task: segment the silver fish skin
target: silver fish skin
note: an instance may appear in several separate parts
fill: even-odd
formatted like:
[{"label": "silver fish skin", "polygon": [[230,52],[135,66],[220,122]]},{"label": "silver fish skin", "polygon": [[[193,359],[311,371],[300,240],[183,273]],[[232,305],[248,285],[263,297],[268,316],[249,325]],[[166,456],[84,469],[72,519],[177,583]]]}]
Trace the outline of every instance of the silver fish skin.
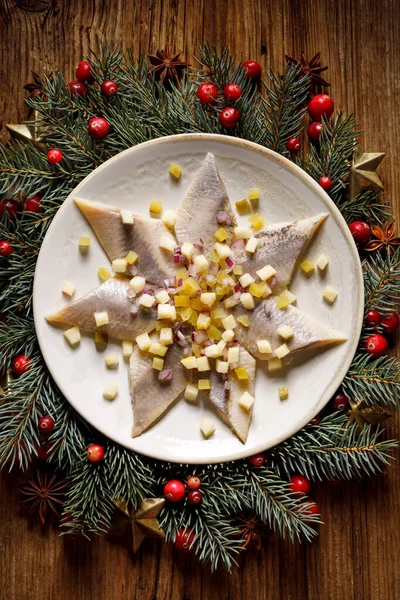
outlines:
[{"label": "silver fish skin", "polygon": [[240,407],[239,400],[243,393],[246,391],[254,397],[255,393],[255,383],[256,361],[243,347],[240,347],[239,354],[239,364],[247,369],[250,379],[246,380],[239,380],[230,370],[227,380],[230,385],[230,390],[225,390],[225,381],[222,375],[213,369],[210,376],[210,399],[213,404],[224,421],[243,444],[246,442],[250,425],[252,412],[252,406],[249,412]]},{"label": "silver fish skin", "polygon": [[299,256],[305,249],[322,223],[326,218],[327,214],[319,214],[312,217],[289,223],[282,223],[269,226],[253,234],[259,241],[255,254],[250,254],[244,250],[235,253],[233,258],[235,263],[241,265],[244,273],[250,273],[253,277],[257,277],[256,271],[269,264],[276,269],[274,292],[287,287],[291,282]]},{"label": "silver fish skin", "polygon": [[[235,218],[227,192],[216,167],[214,156],[208,153],[187,192],[177,212],[177,217],[175,225],[175,234],[180,245],[185,242],[203,245],[199,252],[208,255],[213,250],[215,241],[214,232],[223,225],[228,232],[232,232],[235,224]],[[219,225],[217,221],[217,214],[221,212],[227,213],[230,223]]]},{"label": "silver fish skin", "polygon": [[148,282],[162,286],[165,279],[174,278],[177,267],[174,263],[172,254],[163,250],[159,247],[160,237],[168,237],[176,242],[174,237],[161,220],[149,218],[134,214],[134,225],[123,224],[121,220],[121,209],[81,199],[75,199],[75,202],[93,229],[102,247],[111,261],[120,258],[125,258],[129,251],[133,251],[138,254],[137,267],[141,275],[145,277]]},{"label": "silver fish skin", "polygon": [[[292,305],[290,305],[284,310],[279,309],[276,305],[277,298],[273,296],[264,300],[251,312],[238,305],[234,309],[235,316],[246,313],[249,317],[249,327],[236,327],[235,336],[239,341],[252,355],[260,360],[268,360],[273,354],[264,354],[259,352],[256,340],[265,339],[270,342],[273,352],[285,342],[290,349],[291,353],[313,348],[343,343],[347,338],[340,333],[328,328],[321,324]],[[294,334],[292,338],[286,342],[279,336],[277,329],[283,325],[287,325],[292,327]]]},{"label": "silver fish skin", "polygon": [[[157,313],[155,309],[143,309],[139,307],[137,314],[131,314],[132,305],[139,302],[134,300],[133,304],[126,294],[129,289],[129,280],[122,277],[111,278],[82,297],[64,307],[56,313],[46,316],[46,320],[53,325],[66,325],[77,326],[88,332],[100,331],[111,337],[123,340],[134,340],[140,333],[152,331],[155,327]],[[94,312],[107,311],[110,323],[100,327],[96,327]]]},{"label": "silver fish skin", "polygon": [[178,344],[170,346],[164,360],[164,369],[173,368],[173,378],[169,381],[161,382],[158,378],[159,372],[152,368],[152,360],[136,346],[130,359],[129,374],[129,386],[131,395],[134,418],[134,424],[132,430],[132,437],[137,437],[159,420],[183,392],[187,384],[187,371],[180,361],[183,356],[182,349]]}]

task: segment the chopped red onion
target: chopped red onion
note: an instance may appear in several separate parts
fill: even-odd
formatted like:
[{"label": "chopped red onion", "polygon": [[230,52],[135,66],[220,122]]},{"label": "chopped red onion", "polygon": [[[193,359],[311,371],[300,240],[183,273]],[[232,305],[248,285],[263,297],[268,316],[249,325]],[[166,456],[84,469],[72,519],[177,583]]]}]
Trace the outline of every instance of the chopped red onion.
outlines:
[{"label": "chopped red onion", "polygon": [[174,254],[181,254],[181,247],[178,246],[174,248]]},{"label": "chopped red onion", "polygon": [[181,287],[183,284],[183,279],[178,279],[178,287]]},{"label": "chopped red onion", "polygon": [[229,268],[232,268],[234,265],[234,261],[229,257],[228,256],[225,260],[226,263]]},{"label": "chopped red onion", "polygon": [[167,279],[164,280],[164,284],[165,288],[170,288],[175,285],[175,277]]},{"label": "chopped red onion", "polygon": [[206,339],[208,340],[204,341],[204,347],[207,347],[213,344],[213,343],[210,339]]},{"label": "chopped red onion", "polygon": [[180,262],[180,256],[182,255],[174,254],[173,259],[174,264],[179,264]]},{"label": "chopped red onion", "polygon": [[225,211],[219,211],[216,216],[217,223],[220,224],[231,224],[232,220],[229,214]]},{"label": "chopped red onion", "polygon": [[186,264],[186,257],[183,255],[179,255],[179,264],[184,264],[182,265]]},{"label": "chopped red onion", "polygon": [[143,293],[146,294],[154,296],[155,295],[155,291],[153,287],[151,286],[145,285],[144,290],[143,288]]},{"label": "chopped red onion", "polygon": [[173,374],[173,369],[171,368],[161,370],[158,376],[158,379],[162,381],[168,381],[172,380]]},{"label": "chopped red onion", "polygon": [[188,274],[193,277],[195,277],[197,274],[197,269],[195,265],[191,263],[188,268]]},{"label": "chopped red onion", "polygon": [[230,284],[230,278],[228,277],[224,277],[222,280],[222,287],[228,287]]},{"label": "chopped red onion", "polygon": [[137,314],[139,310],[139,306],[137,304],[133,304],[131,307],[130,312],[132,315],[136,315]]},{"label": "chopped red onion", "polygon": [[231,249],[236,252],[241,252],[239,251],[244,250],[246,244],[246,240],[242,239],[234,239],[231,245]]},{"label": "chopped red onion", "polygon": [[128,288],[126,294],[129,299],[132,299],[136,297],[136,293],[132,288]]},{"label": "chopped red onion", "polygon": [[193,341],[194,341],[199,344],[203,343],[204,342],[208,339],[207,334],[203,331],[195,331],[197,332],[193,332]]},{"label": "chopped red onion", "polygon": [[130,265],[128,269],[129,274],[133,276],[137,275],[138,271],[137,267],[134,265]]},{"label": "chopped red onion", "polygon": [[183,355],[185,356],[189,356],[191,353],[191,349],[189,347],[185,347],[183,350]]},{"label": "chopped red onion", "polygon": [[205,279],[206,282],[209,282],[214,280],[214,275],[209,273],[209,274],[206,275],[204,279]]},{"label": "chopped red onion", "polygon": [[225,381],[224,386],[225,391],[229,391],[231,388],[231,382],[229,381]]},{"label": "chopped red onion", "polygon": [[241,291],[242,287],[240,283],[241,282],[237,282],[233,289],[234,289],[235,294],[236,293]]}]

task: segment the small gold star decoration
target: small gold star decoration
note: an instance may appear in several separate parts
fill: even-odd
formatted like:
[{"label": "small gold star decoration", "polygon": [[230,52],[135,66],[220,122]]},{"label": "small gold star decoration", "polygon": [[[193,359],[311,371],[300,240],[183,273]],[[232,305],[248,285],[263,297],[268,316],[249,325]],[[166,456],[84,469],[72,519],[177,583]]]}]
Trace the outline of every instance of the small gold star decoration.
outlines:
[{"label": "small gold star decoration", "polygon": [[385,156],[385,153],[379,152],[365,152],[359,147],[357,147],[354,152],[351,170],[351,197],[354,198],[361,190],[370,189],[377,191],[383,191],[383,184],[376,172],[377,169]]},{"label": "small gold star decoration", "polygon": [[165,503],[165,498],[145,498],[139,507],[135,512],[130,510],[126,501],[121,498],[113,500],[114,505],[118,508],[120,512],[124,517],[125,525],[124,530],[130,521],[132,533],[133,543],[133,551],[136,553],[145,537],[159,537],[164,538],[165,534],[159,524],[157,518],[161,511]]},{"label": "small gold star decoration", "polygon": [[8,385],[14,378],[14,376],[11,368],[9,368],[5,373],[0,376],[0,398],[5,397],[7,393],[6,389]]},{"label": "small gold star decoration", "polygon": [[400,236],[395,236],[395,228],[394,223],[391,223],[385,230],[379,226],[375,225],[371,226],[372,238],[364,248],[364,250],[370,252],[375,251],[381,249],[387,249],[393,253],[400,244]]},{"label": "small gold star decoration", "polygon": [[378,425],[390,417],[392,414],[382,407],[372,406],[367,405],[364,400],[360,399],[354,400],[350,399],[350,409],[348,412],[350,421],[355,422],[361,429],[366,424]]},{"label": "small gold star decoration", "polygon": [[38,150],[43,151],[47,148],[40,133],[43,132],[43,128],[39,127],[36,123],[40,118],[38,112],[34,109],[31,119],[21,124],[7,124],[6,127],[9,133],[13,139],[21,141],[25,143],[31,142]]}]

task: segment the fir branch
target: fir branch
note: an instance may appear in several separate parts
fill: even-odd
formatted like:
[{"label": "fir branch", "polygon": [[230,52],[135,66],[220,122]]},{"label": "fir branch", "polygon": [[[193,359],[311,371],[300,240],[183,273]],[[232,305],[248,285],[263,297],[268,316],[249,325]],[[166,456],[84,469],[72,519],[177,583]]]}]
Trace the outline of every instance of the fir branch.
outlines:
[{"label": "fir branch", "polygon": [[6,371],[10,366],[12,359],[19,354],[23,353],[30,357],[37,351],[37,341],[35,328],[33,318],[26,319],[27,317],[11,311],[6,314],[6,322],[0,322],[0,373]]},{"label": "fir branch", "polygon": [[228,46],[223,46],[220,52],[217,46],[211,46],[208,41],[203,45],[199,45],[197,48],[198,57],[194,56],[195,60],[203,67],[203,70],[197,71],[197,79],[198,83],[206,80],[214,83],[221,93],[228,83],[235,82],[244,90],[253,84],[247,79],[245,71],[240,63],[236,65],[237,61],[236,56],[231,55]]},{"label": "fir branch", "polygon": [[388,203],[384,202],[380,199],[380,194],[372,190],[367,190],[361,192],[353,198],[347,198],[345,194],[337,200],[337,206],[341,212],[347,223],[358,220],[366,221],[370,223],[381,225],[391,218],[391,207]]},{"label": "fir branch", "polygon": [[388,249],[384,252],[376,252],[370,255],[369,260],[364,260],[362,264],[364,279],[365,303],[365,313],[372,309],[375,309],[382,313],[386,313],[393,312],[396,308],[400,298],[400,247],[393,253]]},{"label": "fir branch", "polygon": [[374,360],[367,354],[357,354],[354,359],[342,384],[343,390],[348,396],[356,400],[363,399],[367,405],[372,405],[376,404],[382,406],[398,407],[400,404],[400,364],[395,357],[384,356]]},{"label": "fir branch", "polygon": [[153,474],[153,470],[140,455],[132,452],[114,443],[109,443],[107,449],[107,470],[106,475],[114,498],[122,497],[135,509],[146,496],[153,496],[152,487],[155,483],[155,479]]}]

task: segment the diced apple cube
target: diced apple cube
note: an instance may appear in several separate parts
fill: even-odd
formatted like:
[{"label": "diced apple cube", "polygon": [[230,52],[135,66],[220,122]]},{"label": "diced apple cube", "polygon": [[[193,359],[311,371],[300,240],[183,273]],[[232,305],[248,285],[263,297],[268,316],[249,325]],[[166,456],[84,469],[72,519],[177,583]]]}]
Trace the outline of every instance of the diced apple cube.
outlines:
[{"label": "diced apple cube", "polygon": [[252,226],[255,230],[259,230],[263,227],[265,222],[263,217],[257,213],[255,213],[255,214],[248,218],[248,219]]},{"label": "diced apple cube", "polygon": [[171,163],[169,170],[170,175],[175,179],[179,179],[181,175],[182,171],[181,167],[177,164],[175,163]]},{"label": "diced apple cube", "polygon": [[235,319],[233,315],[228,315],[227,317],[223,318],[221,322],[225,330],[232,330],[236,327],[236,323]]},{"label": "diced apple cube", "polygon": [[234,234],[237,239],[249,239],[251,235],[251,231],[250,228],[243,226],[238,226],[234,228]]},{"label": "diced apple cube", "polygon": [[188,383],[184,392],[184,398],[189,402],[195,402],[198,396],[198,389],[194,384],[190,383]]},{"label": "diced apple cube", "polygon": [[152,343],[148,333],[143,333],[136,337],[135,340],[138,346],[141,351],[148,351]]},{"label": "diced apple cube", "polygon": [[235,369],[235,373],[238,379],[241,380],[246,380],[250,378],[247,369],[244,367],[238,367]]},{"label": "diced apple cube", "polygon": [[221,228],[215,232],[214,235],[215,238],[217,242],[222,242],[226,240],[229,236],[228,232],[223,228]]},{"label": "diced apple cube", "polygon": [[197,368],[197,360],[195,356],[191,356],[181,359],[181,362],[186,369],[193,369]]},{"label": "diced apple cube", "polygon": [[211,323],[211,319],[208,315],[201,313],[198,316],[196,325],[197,329],[205,330],[209,327]]},{"label": "diced apple cube", "polygon": [[181,252],[185,257],[189,259],[193,256],[195,249],[193,244],[189,242],[184,242],[181,247]]},{"label": "diced apple cube", "polygon": [[234,336],[235,335],[233,330],[232,329],[228,329],[222,333],[222,338],[225,342],[229,342],[233,340]]},{"label": "diced apple cube", "polygon": [[98,274],[101,281],[104,282],[111,278],[112,276],[108,268],[104,267],[99,267],[98,270]]},{"label": "diced apple cube", "polygon": [[149,212],[157,215],[161,214],[162,210],[162,201],[155,200],[151,200],[150,204],[149,205]]},{"label": "diced apple cube", "polygon": [[99,312],[95,312],[94,315],[95,322],[97,327],[100,327],[109,324],[109,317],[107,311],[101,311]]},{"label": "diced apple cube", "polygon": [[247,273],[244,273],[239,279],[241,286],[245,288],[255,281],[251,274]]},{"label": "diced apple cube", "polygon": [[116,259],[112,261],[112,270],[116,273],[125,273],[127,269],[128,264],[126,259]]},{"label": "diced apple cube", "polygon": [[243,326],[245,327],[249,327],[250,324],[248,315],[244,315],[237,317],[237,322]]},{"label": "diced apple cube", "polygon": [[134,224],[134,218],[132,212],[127,210],[121,210],[120,213],[121,220],[123,224],[131,225]]},{"label": "diced apple cube", "polygon": [[249,392],[245,391],[241,396],[239,399],[239,406],[245,410],[248,411],[250,410],[254,403],[254,398]]},{"label": "diced apple cube", "polygon": [[159,343],[160,342],[152,342],[149,349],[149,353],[157,355],[163,357],[167,353],[168,347]]},{"label": "diced apple cube", "polygon": [[222,373],[224,374],[228,372],[229,368],[229,364],[227,361],[217,360],[216,363],[216,370],[218,373]]},{"label": "diced apple cube", "polygon": [[68,297],[72,297],[74,294],[76,290],[75,286],[70,282],[68,281],[66,281],[63,286],[62,291],[63,294]]},{"label": "diced apple cube", "polygon": [[91,241],[89,237],[80,237],[78,241],[78,243],[79,249],[82,254],[86,254],[90,245],[90,243]]},{"label": "diced apple cube", "polygon": [[140,293],[144,288],[146,284],[146,280],[144,277],[140,276],[135,276],[130,280],[129,284],[132,289],[136,292],[136,294]]},{"label": "diced apple cube", "polygon": [[277,299],[276,304],[277,307],[281,309],[286,309],[287,306],[295,302],[297,298],[294,294],[293,294],[288,290],[284,290]]},{"label": "diced apple cube", "polygon": [[254,253],[258,247],[259,241],[260,240],[255,237],[250,237],[245,247],[245,250],[250,253]]},{"label": "diced apple cube", "polygon": [[204,350],[204,354],[208,357],[212,358],[216,358],[217,349],[217,345],[215,344],[211,344],[211,345],[206,347]]},{"label": "diced apple cube", "polygon": [[285,400],[287,399],[289,395],[289,391],[288,387],[279,387],[278,390],[278,392],[280,400]]},{"label": "diced apple cube", "polygon": [[241,265],[234,265],[233,270],[233,274],[236,275],[242,275],[243,271],[243,269]]},{"label": "diced apple cube", "polygon": [[281,359],[277,357],[273,357],[267,361],[268,369],[269,372],[275,372],[281,370],[283,366],[282,361]]},{"label": "diced apple cube", "polygon": [[199,255],[195,257],[193,261],[196,268],[198,272],[202,272],[206,270],[208,268],[209,264],[208,260],[207,259],[204,255]]},{"label": "diced apple cube", "polygon": [[227,308],[231,308],[239,303],[239,300],[234,296],[228,296],[230,297],[225,298],[223,302],[226,309]]},{"label": "diced apple cube", "polygon": [[325,254],[321,254],[318,258],[316,262],[317,267],[322,271],[324,271],[329,263],[329,259],[328,258]]},{"label": "diced apple cube", "polygon": [[164,365],[164,361],[162,358],[158,357],[154,357],[152,361],[152,368],[158,371],[160,371],[162,370]]},{"label": "diced apple cube", "polygon": [[64,332],[64,337],[71,347],[74,348],[79,344],[81,340],[80,328],[75,326],[65,331]]},{"label": "diced apple cube", "polygon": [[107,382],[104,387],[103,390],[103,397],[107,400],[114,400],[118,394],[119,388],[117,383],[111,382]]},{"label": "diced apple cube", "polygon": [[247,293],[242,293],[240,296],[240,301],[243,307],[247,310],[251,310],[253,309],[255,305],[254,303],[254,299],[251,293],[249,292],[245,292]]},{"label": "diced apple cube", "polygon": [[200,299],[203,304],[209,307],[210,307],[215,303],[216,299],[216,294],[213,292],[206,292],[208,293],[203,293],[200,295]]},{"label": "diced apple cube", "polygon": [[271,345],[269,341],[262,339],[258,340],[257,341],[257,346],[260,353],[264,354],[268,354],[272,353]]},{"label": "diced apple cube", "polygon": [[169,345],[173,344],[173,332],[171,328],[162,328],[160,331],[159,335],[160,343],[164,345]]},{"label": "diced apple cube", "polygon": [[189,307],[190,305],[190,300],[189,296],[185,295],[176,295],[174,298],[174,303],[177,308]]},{"label": "diced apple cube", "polygon": [[336,300],[338,293],[336,289],[335,290],[332,286],[328,286],[324,289],[323,293],[323,297],[328,303],[333,304]]},{"label": "diced apple cube", "polygon": [[190,297],[194,296],[200,288],[198,282],[191,277],[189,277],[184,281],[183,286],[184,292]]},{"label": "diced apple cube", "polygon": [[166,290],[162,290],[156,294],[155,297],[158,303],[161,304],[165,304],[170,301],[170,297],[167,291]]},{"label": "diced apple cube", "polygon": [[130,358],[133,352],[133,342],[130,340],[123,340],[122,343],[122,354],[124,358]]},{"label": "diced apple cube", "polygon": [[201,372],[210,370],[210,364],[207,356],[201,356],[196,359],[196,363],[197,369],[200,373]]},{"label": "diced apple cube", "polygon": [[258,276],[262,281],[266,281],[278,272],[270,265],[266,265],[266,266],[256,272]]},{"label": "diced apple cube", "polygon": [[257,202],[260,198],[260,190],[257,188],[250,188],[248,192],[248,199],[252,202]]},{"label": "diced apple cube", "polygon": [[237,201],[235,204],[237,210],[239,214],[244,214],[250,211],[250,205],[247,199],[242,199],[244,200]]},{"label": "diced apple cube", "polygon": [[[267,289],[269,286],[264,282],[258,283],[254,282],[252,283],[251,283],[249,287],[249,291],[252,295],[253,296],[257,298],[265,297],[264,295],[266,292],[268,296],[268,292]],[[270,292],[270,287],[269,290]]]},{"label": "diced apple cube", "polygon": [[[145,308],[150,308],[154,305],[155,301],[155,297],[149,294],[144,293],[140,298],[139,302],[140,306],[144,307]],[[158,306],[162,306],[164,305],[160,305]]]},{"label": "diced apple cube", "polygon": [[176,243],[174,239],[172,237],[166,236],[161,236],[159,243],[160,248],[169,252],[174,252],[175,246],[176,248]]},{"label": "diced apple cube", "polygon": [[211,420],[204,418],[200,421],[200,430],[203,436],[207,439],[213,435],[216,429],[214,424]]},{"label": "diced apple cube", "polygon": [[175,307],[169,304],[159,304],[157,308],[157,319],[175,320],[176,318],[176,311]]},{"label": "diced apple cube", "polygon": [[231,256],[232,255],[232,251],[230,247],[228,245],[217,242],[215,242],[214,247],[215,250],[217,254],[220,259],[226,259],[226,258]]},{"label": "diced apple cube", "polygon": [[138,258],[138,254],[137,253],[133,251],[129,251],[125,258],[128,264],[131,265],[135,264]]},{"label": "diced apple cube", "polygon": [[101,331],[95,331],[94,334],[94,342],[98,351],[103,351],[106,347],[108,343],[108,335]]},{"label": "diced apple cube", "polygon": [[229,364],[234,364],[239,362],[239,346],[233,346],[228,349],[228,354],[227,359]]},{"label": "diced apple cube", "polygon": [[301,263],[300,267],[303,273],[307,275],[307,276],[312,274],[313,273],[315,269],[314,265],[309,259],[305,260]]},{"label": "diced apple cube", "polygon": [[294,333],[294,332],[291,326],[287,325],[283,325],[279,327],[278,326],[277,332],[283,339],[287,340],[293,337]]},{"label": "diced apple cube", "polygon": [[109,355],[105,358],[105,362],[108,369],[117,369],[119,364],[119,359],[118,355],[114,353]]},{"label": "diced apple cube", "polygon": [[209,390],[211,389],[210,380],[208,379],[199,379],[198,382],[198,389],[201,390]]},{"label": "diced apple cube", "polygon": [[171,210],[167,210],[163,215],[162,220],[163,224],[169,228],[173,228],[175,225],[177,216],[176,212]]},{"label": "diced apple cube", "polygon": [[278,347],[275,351],[275,356],[280,359],[281,359],[288,355],[290,351],[289,346],[288,348],[287,344],[282,344],[282,345]]}]

